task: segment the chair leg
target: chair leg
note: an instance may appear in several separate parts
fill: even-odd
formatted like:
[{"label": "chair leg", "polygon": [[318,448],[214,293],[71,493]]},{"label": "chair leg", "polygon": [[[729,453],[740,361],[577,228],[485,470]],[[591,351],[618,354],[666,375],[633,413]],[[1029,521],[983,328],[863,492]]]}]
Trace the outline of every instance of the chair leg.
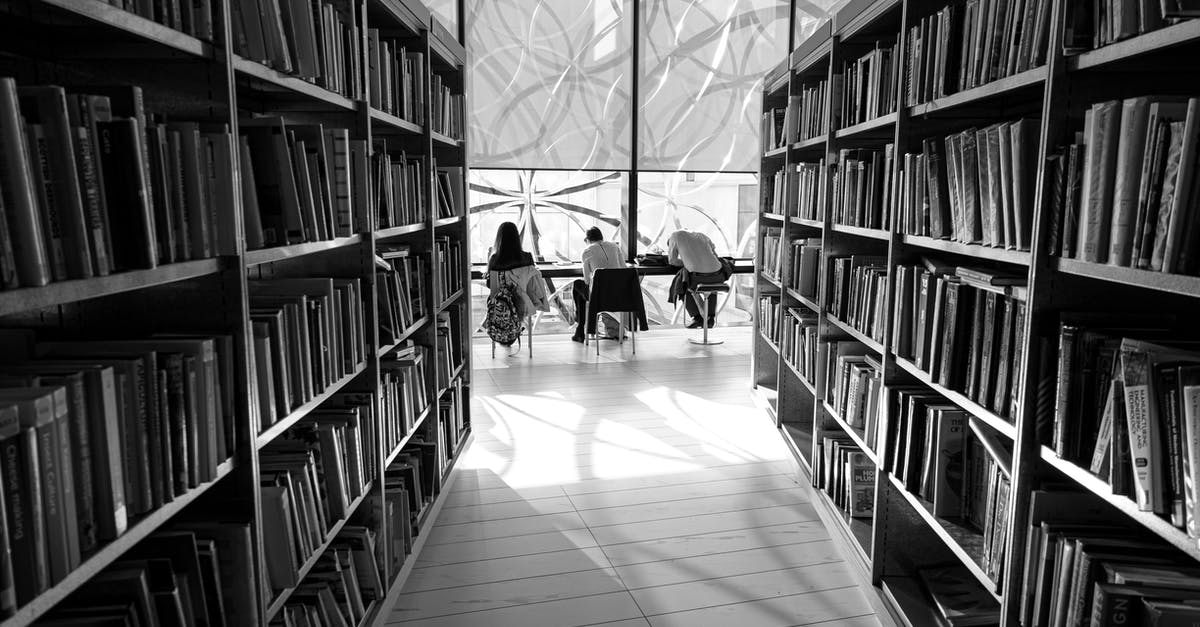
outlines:
[{"label": "chair leg", "polygon": [[600,316],[600,312],[597,312],[594,316],[590,321],[594,325],[596,355],[599,356],[600,354],[600,338],[599,334]]},{"label": "chair leg", "polygon": [[531,358],[533,357],[532,346],[533,342],[532,327],[531,323],[528,329],[528,349],[529,357]]},{"label": "chair leg", "polygon": [[697,305],[700,309],[703,328],[702,339],[698,340],[693,338],[689,338],[690,343],[698,345],[718,345],[723,343],[723,340],[710,340],[708,337],[708,299],[712,298],[715,294],[705,294],[705,299],[701,301],[697,293]]},{"label": "chair leg", "polygon": [[588,346],[590,334],[588,333],[587,324],[588,317],[590,314],[590,303],[585,304],[585,309],[581,318],[579,319],[583,321],[583,328],[584,346],[587,347]]},{"label": "chair leg", "polygon": [[491,343],[491,349],[492,357],[494,360],[495,356],[495,350],[496,344],[493,340]]}]

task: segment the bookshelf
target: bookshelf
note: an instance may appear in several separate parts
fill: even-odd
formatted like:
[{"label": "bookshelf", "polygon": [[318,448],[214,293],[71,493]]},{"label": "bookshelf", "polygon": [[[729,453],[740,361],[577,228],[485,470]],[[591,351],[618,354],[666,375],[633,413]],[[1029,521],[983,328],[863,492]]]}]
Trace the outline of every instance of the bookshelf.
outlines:
[{"label": "bookshelf", "polygon": [[[1049,159],[1083,127],[1084,110],[1095,102],[1159,93],[1187,94],[1176,82],[1195,73],[1183,60],[1200,49],[1200,20],[1183,20],[1091,50],[1064,51],[1070,2],[1025,3],[1045,11],[1041,40],[1010,52],[1008,65],[981,70],[963,57],[960,84],[942,86],[935,62],[911,75],[907,57],[894,65],[881,85],[895,91],[896,110],[876,106],[874,116],[843,124],[845,74],[866,55],[893,45],[907,55],[916,38],[945,43],[934,22],[948,2],[859,0],[847,3],[764,78],[763,111],[780,125],[771,136],[787,135],[790,113],[776,118],[775,109],[816,105],[800,100],[812,85],[826,80],[824,128],[809,139],[788,138],[786,154],[769,145],[759,166],[763,190],[758,243],[779,247],[755,259],[779,259],[779,268],[757,272],[755,299],[771,301],[755,319],[753,380],[785,442],[813,483],[815,508],[899,625],[939,625],[937,607],[921,577],[925,569],[949,565],[959,569],[980,598],[994,600],[997,624],[1032,627],[1022,598],[1035,594],[1025,588],[1031,517],[1042,521],[1048,506],[1034,498],[1040,490],[1063,490],[1084,500],[1080,515],[1129,527],[1137,537],[1160,543],[1180,566],[1197,566],[1197,539],[1168,518],[1145,509],[1081,464],[1059,455],[1038,426],[1056,419],[1038,383],[1054,379],[1056,364],[1043,361],[1057,352],[1059,314],[1074,311],[1153,313],[1195,311],[1200,294],[1200,277],[1081,260],[1055,251],[1054,178]],[[978,303],[999,302],[1011,318],[997,325],[1013,327],[1004,392],[977,387],[978,379],[955,382],[954,368],[929,368],[907,343],[911,311],[902,314],[901,303],[914,294],[901,267],[937,274],[926,262],[1020,277],[1019,286],[974,289]],[[1001,123],[1024,144],[1009,168],[1022,167],[1022,183],[1008,179],[1016,227],[988,238],[933,233],[930,216],[905,212],[916,179],[904,177],[927,153],[929,143]],[[940,511],[901,470],[905,438],[890,431],[910,426],[901,402],[915,397],[963,420],[972,441],[992,446],[998,510],[986,525]],[[873,495],[873,512],[858,517],[824,484],[829,446],[860,452],[871,470],[859,487]],[[882,173],[877,198],[859,198],[853,224],[837,218],[839,167],[847,156]],[[816,325],[815,377],[807,378],[781,347],[765,329],[788,329],[787,320],[816,315],[807,324]],[[863,391],[878,437],[874,439],[835,409],[842,371],[839,365],[873,383]],[[855,308],[858,317],[838,318],[833,308],[842,288],[835,260],[846,259],[878,282],[849,283],[877,308]],[[796,239],[820,247],[816,294],[804,295],[791,281],[799,257],[787,253]],[[798,166],[816,166],[821,173],[819,193],[807,197],[797,193]],[[883,333],[867,333],[849,320],[872,321]],[[923,92],[908,91],[917,80],[934,80]],[[1022,234],[1019,202],[1029,202]],[[979,332],[990,347],[1000,336]],[[962,368],[998,367],[963,362]],[[1013,121],[1034,120],[1015,131]],[[969,83],[966,72],[982,72]]]},{"label": "bookshelf", "polygon": [[[318,574],[333,560],[370,558],[380,576],[380,588],[365,594],[354,624],[383,624],[385,601],[401,589],[457,458],[470,441],[470,308],[463,290],[469,278],[464,123],[465,49],[418,0],[365,0],[325,5],[313,18],[328,37],[296,48],[294,60],[310,52],[321,64],[315,73],[255,58],[238,15],[250,4],[221,0],[190,3],[198,14],[141,16],[100,0],[36,0],[6,13],[0,31],[0,77],[13,77],[16,86],[61,85],[69,99],[111,86],[140,86],[145,114],[139,137],[153,143],[151,129],[195,121],[210,151],[206,228],[184,200],[155,195],[160,181],[172,196],[185,185],[156,169],[152,143],[145,184],[148,212],[184,211],[182,223],[150,219],[146,239],[161,238],[149,268],[124,265],[103,276],[55,276],[46,285],[19,284],[0,290],[0,327],[34,330],[39,352],[45,340],[131,340],[161,336],[158,376],[166,383],[175,349],[211,339],[214,380],[203,379],[214,405],[175,411],[161,383],[161,414],[144,406],[149,452],[168,442],[184,446],[182,457],[199,466],[200,480],[177,479],[181,458],[136,479],[139,462],[121,455],[110,460],[161,503],[138,503],[130,493],[127,528],[99,540],[62,574],[22,598],[10,614],[0,607],[0,627],[19,627],[94,606],[97,585],[122,603],[130,588],[96,582],[134,564],[159,537],[186,530],[198,539],[217,538],[210,557],[220,564],[227,624],[264,625],[282,621],[295,603],[312,603]],[[332,423],[338,454],[324,455],[307,503],[316,506],[317,540],[294,566],[295,585],[274,586],[269,543],[284,530],[272,524],[262,486],[278,486],[281,460],[301,449],[301,433],[318,433]],[[290,143],[319,128],[305,152],[292,143],[297,187],[308,190],[317,222],[301,237],[262,241],[269,207],[259,203],[267,179],[251,141],[274,118],[288,126]],[[377,210],[384,163],[414,166],[404,188],[414,220],[383,219]],[[407,72],[409,84],[372,83],[371,32],[409,57],[395,56],[396,78]],[[286,320],[290,310],[314,326],[276,345],[257,334],[266,318]],[[357,478],[338,511],[333,510],[332,467]],[[265,362],[299,367],[288,384],[259,373]],[[288,309],[316,282],[333,287],[327,296],[308,293],[303,308]],[[402,307],[384,278],[403,272]],[[208,252],[186,249],[178,238],[200,237]],[[203,33],[202,7],[211,7],[211,34]],[[23,357],[16,351],[0,365],[6,372]],[[110,213],[106,230],[130,228]],[[288,483],[299,508],[306,488]],[[420,503],[407,507],[413,485],[420,486]],[[346,548],[369,535],[371,549]],[[379,88],[395,88],[385,107]],[[293,362],[290,351],[313,348]],[[134,117],[113,107],[113,118]],[[313,385],[300,393],[300,376]],[[132,421],[115,431],[133,433]]]}]

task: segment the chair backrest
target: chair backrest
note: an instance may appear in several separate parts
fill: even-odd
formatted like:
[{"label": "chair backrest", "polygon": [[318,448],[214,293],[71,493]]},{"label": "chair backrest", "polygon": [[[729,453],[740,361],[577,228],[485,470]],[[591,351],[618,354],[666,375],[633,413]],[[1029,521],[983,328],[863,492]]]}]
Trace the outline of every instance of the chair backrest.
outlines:
[{"label": "chair backrest", "polygon": [[595,270],[592,281],[589,303],[591,311],[623,312],[644,310],[644,302],[637,270],[633,268],[622,268],[618,269],[599,269]]}]

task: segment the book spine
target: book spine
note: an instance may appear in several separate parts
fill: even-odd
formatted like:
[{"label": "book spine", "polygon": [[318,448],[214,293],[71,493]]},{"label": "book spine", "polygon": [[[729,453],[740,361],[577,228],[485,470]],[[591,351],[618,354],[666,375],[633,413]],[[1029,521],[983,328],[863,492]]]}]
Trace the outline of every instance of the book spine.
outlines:
[{"label": "book spine", "polygon": [[46,285],[52,278],[34,186],[25,133],[18,103],[15,82],[9,78],[0,78],[0,191],[9,223],[9,235],[13,247],[18,279],[22,286],[31,287]]},{"label": "book spine", "polygon": [[97,167],[92,136],[87,126],[81,126],[74,129],[75,148],[78,158],[79,181],[83,194],[88,239],[93,258],[95,273],[100,276],[108,275],[112,269],[106,243],[103,201],[99,178],[100,174]]},{"label": "book spine", "polygon": [[1200,483],[1200,366],[1185,366],[1180,369],[1180,381],[1182,416],[1185,444],[1183,448],[1186,461],[1183,475],[1186,512],[1186,529],[1189,537],[1195,538],[1200,537],[1200,510],[1196,490]]},{"label": "book spine", "polygon": [[1162,467],[1161,448],[1159,440],[1157,419],[1150,387],[1149,373],[1150,369],[1148,353],[1122,346],[1120,355],[1125,395],[1125,411],[1128,422],[1128,432],[1136,499],[1140,511],[1163,512],[1161,471]]},{"label": "book spine", "polygon": [[122,447],[115,375],[112,369],[107,367],[93,373],[90,387],[91,409],[88,414],[92,449],[93,475],[95,486],[98,537],[102,540],[112,540],[124,533],[127,527],[127,515],[125,495],[127,468],[122,461]]},{"label": "book spine", "polygon": [[7,526],[13,563],[14,573],[23,573],[15,581],[18,605],[26,605],[50,586],[50,573],[46,550],[46,537],[42,497],[41,476],[37,471],[37,435],[34,428],[22,428],[18,435],[5,440],[0,452],[3,456],[3,477],[7,510]]},{"label": "book spine", "polygon": [[68,278],[66,266],[65,245],[59,207],[60,200],[51,165],[44,127],[40,124],[26,124],[26,144],[29,149],[29,159],[32,169],[33,180],[42,212],[41,220],[50,264],[50,272],[53,280],[63,280]]}]

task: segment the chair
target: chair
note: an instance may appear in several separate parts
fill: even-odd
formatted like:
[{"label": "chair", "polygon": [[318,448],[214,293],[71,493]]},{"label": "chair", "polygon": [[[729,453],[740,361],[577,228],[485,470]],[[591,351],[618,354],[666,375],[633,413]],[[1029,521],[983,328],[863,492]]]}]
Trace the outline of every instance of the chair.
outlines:
[{"label": "chair", "polygon": [[639,275],[635,268],[617,268],[613,269],[597,269],[593,274],[589,298],[584,316],[586,323],[585,346],[590,339],[595,341],[597,354],[599,354],[598,319],[601,312],[616,313],[624,313],[630,316],[630,325],[625,325],[622,318],[617,319],[620,326],[630,331],[633,353],[636,354],[636,334],[638,323],[637,317],[645,315],[645,307],[642,295]]},{"label": "chair", "polygon": [[717,345],[722,344],[724,340],[710,340],[708,336],[709,323],[708,316],[708,307],[709,299],[713,298],[719,293],[728,293],[730,289],[729,284],[723,283],[701,283],[688,288],[688,297],[693,298],[700,312],[703,323],[703,335],[701,340],[689,337],[689,343],[700,345]]}]

